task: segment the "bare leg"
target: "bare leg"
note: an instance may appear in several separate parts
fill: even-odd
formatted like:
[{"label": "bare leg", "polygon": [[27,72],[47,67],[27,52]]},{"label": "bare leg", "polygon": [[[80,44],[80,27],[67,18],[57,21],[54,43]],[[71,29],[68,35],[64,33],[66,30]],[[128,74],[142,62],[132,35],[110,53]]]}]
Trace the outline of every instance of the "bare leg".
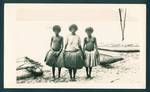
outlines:
[{"label": "bare leg", "polygon": [[89,70],[89,77],[91,78],[92,67],[90,67]]},{"label": "bare leg", "polygon": [[78,69],[73,69],[73,72],[74,76],[73,77],[75,78],[77,70]]},{"label": "bare leg", "polygon": [[72,81],[72,69],[70,67],[69,72],[70,78]]},{"label": "bare leg", "polygon": [[61,68],[58,68],[58,78],[60,78],[61,70]]},{"label": "bare leg", "polygon": [[55,80],[55,66],[52,66],[52,69],[53,77]]},{"label": "bare leg", "polygon": [[86,74],[88,79],[89,73],[88,72],[89,70],[87,66],[86,69]]},{"label": "bare leg", "polygon": [[73,81],[75,81],[77,69],[75,67],[73,70]]}]

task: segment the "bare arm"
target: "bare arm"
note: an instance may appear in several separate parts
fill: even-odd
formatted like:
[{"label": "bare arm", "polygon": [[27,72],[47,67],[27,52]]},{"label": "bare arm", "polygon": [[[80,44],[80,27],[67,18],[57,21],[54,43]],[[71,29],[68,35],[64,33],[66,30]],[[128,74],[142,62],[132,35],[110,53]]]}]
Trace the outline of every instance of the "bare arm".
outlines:
[{"label": "bare arm", "polygon": [[50,45],[50,49],[52,49],[52,48],[53,36],[51,39]]},{"label": "bare arm", "polygon": [[85,48],[86,42],[86,38],[84,38],[83,48],[83,52],[85,52]]},{"label": "bare arm", "polygon": [[81,44],[79,44],[79,48],[83,53],[83,50]]},{"label": "bare arm", "polygon": [[64,48],[65,51],[66,49],[68,44],[68,40],[67,38]]},{"label": "bare arm", "polygon": [[61,50],[60,48],[59,54],[62,52],[64,44],[63,40],[63,36],[61,39]]},{"label": "bare arm", "polygon": [[95,48],[97,52],[98,50],[97,41],[95,37],[94,40],[95,38]]},{"label": "bare arm", "polygon": [[79,41],[78,44],[79,48],[81,51],[84,56],[83,48],[82,50],[81,41],[79,37]]}]

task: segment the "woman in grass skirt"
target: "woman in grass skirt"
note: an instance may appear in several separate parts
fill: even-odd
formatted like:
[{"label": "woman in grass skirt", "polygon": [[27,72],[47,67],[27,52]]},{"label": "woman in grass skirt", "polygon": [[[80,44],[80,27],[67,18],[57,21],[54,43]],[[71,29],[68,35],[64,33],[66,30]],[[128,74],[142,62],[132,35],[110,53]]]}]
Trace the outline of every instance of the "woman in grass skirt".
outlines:
[{"label": "woman in grass skirt", "polygon": [[71,81],[75,81],[75,80],[77,69],[81,69],[82,68],[84,64],[83,59],[83,52],[81,47],[80,38],[77,34],[76,36],[76,32],[78,28],[77,29],[77,25],[73,24],[69,27],[69,29],[71,33],[72,34],[68,36],[67,39],[65,47],[64,59],[64,63],[65,67],[69,70],[69,73]]},{"label": "woman in grass skirt", "polygon": [[55,67],[58,67],[58,78],[60,78],[61,68],[61,66],[62,68],[64,64],[63,59],[63,54],[61,54],[63,47],[63,37],[59,35],[59,34],[61,30],[60,26],[59,25],[55,25],[53,28],[53,31],[55,34],[56,35],[51,38],[51,42],[50,47],[51,47],[49,51],[47,53],[45,59],[45,61],[47,65],[52,67],[53,78],[55,79]]},{"label": "woman in grass skirt", "polygon": [[98,65],[100,58],[99,57],[99,53],[97,47],[97,43],[96,38],[92,36],[93,30],[93,28],[92,27],[88,27],[87,29],[86,27],[86,32],[88,36],[89,37],[85,37],[84,40],[84,44],[83,49],[85,57],[85,61],[84,59],[85,63],[86,70],[87,78],[91,78],[92,67],[94,67]]}]

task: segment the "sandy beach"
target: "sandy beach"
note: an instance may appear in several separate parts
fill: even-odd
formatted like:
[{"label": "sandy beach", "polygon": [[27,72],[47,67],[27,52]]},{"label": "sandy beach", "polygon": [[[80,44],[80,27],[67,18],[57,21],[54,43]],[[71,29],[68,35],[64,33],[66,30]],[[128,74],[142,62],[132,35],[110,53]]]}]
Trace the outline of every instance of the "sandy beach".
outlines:
[{"label": "sandy beach", "polygon": [[[114,84],[115,85],[119,85],[117,84],[123,85],[125,86],[130,84],[131,82],[133,87],[136,86],[140,86],[142,85],[138,85],[143,83],[142,79],[144,78],[142,77],[140,77],[142,73],[141,68],[143,67],[139,67],[143,64],[144,61],[140,61],[139,57],[140,53],[139,52],[135,53],[120,53],[104,51],[101,51],[101,53],[105,53],[116,56],[120,56],[120,57],[124,58],[124,60],[116,62],[116,63],[111,64],[107,66],[100,66],[100,65],[93,68],[92,77],[93,75],[92,79],[86,79],[86,75],[85,68],[78,70],[76,80],[75,82],[71,82],[69,79],[69,75],[67,69],[63,68],[62,70],[61,77],[60,79],[53,80],[51,70],[51,68],[45,65],[43,68],[44,72],[43,76],[39,77],[38,76],[35,80],[33,77],[21,80],[18,80],[17,83],[22,84],[27,84],[44,83],[57,85],[62,84],[76,85],[84,83],[84,84],[89,84],[93,83],[97,84],[101,87],[100,85],[105,84],[110,85]],[[86,87],[86,85],[85,86],[82,87]]]}]

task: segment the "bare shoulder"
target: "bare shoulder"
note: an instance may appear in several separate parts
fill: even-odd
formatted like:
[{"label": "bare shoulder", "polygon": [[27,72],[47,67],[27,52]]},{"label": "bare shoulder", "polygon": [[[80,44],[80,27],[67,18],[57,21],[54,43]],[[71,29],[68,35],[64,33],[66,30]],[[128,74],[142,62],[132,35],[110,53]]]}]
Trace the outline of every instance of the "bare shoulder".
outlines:
[{"label": "bare shoulder", "polygon": [[84,39],[87,39],[87,37],[84,37]]},{"label": "bare shoulder", "polygon": [[54,39],[54,35],[53,37],[52,35],[51,40]]},{"label": "bare shoulder", "polygon": [[93,37],[94,40],[96,40],[96,37]]},{"label": "bare shoulder", "polygon": [[87,39],[87,37],[84,37],[84,41],[88,40]]},{"label": "bare shoulder", "polygon": [[63,36],[60,36],[61,39],[63,39]]},{"label": "bare shoulder", "polygon": [[86,44],[87,40],[87,37],[84,37],[84,41]]},{"label": "bare shoulder", "polygon": [[96,37],[93,37],[93,40],[96,41]]}]

